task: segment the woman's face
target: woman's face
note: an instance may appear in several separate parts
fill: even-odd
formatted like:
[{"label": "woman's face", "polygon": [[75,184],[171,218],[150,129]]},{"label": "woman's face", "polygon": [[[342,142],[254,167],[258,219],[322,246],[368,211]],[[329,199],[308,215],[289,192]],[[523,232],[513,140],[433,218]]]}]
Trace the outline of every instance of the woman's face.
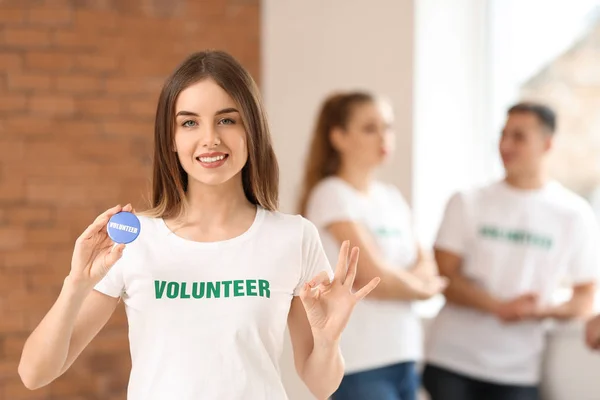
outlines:
[{"label": "woman's face", "polygon": [[205,79],[189,86],[180,93],[175,103],[175,141],[174,145],[181,165],[188,175],[188,185],[221,185],[235,177],[239,178],[241,183],[241,171],[248,159],[247,142],[247,137],[241,114],[238,107],[231,97],[212,79]]},{"label": "woman's face", "polygon": [[340,130],[335,139],[336,147],[343,159],[363,168],[374,168],[382,164],[393,153],[395,144],[394,135],[391,127],[393,120],[392,110],[386,103],[373,101],[354,105],[345,129]]}]

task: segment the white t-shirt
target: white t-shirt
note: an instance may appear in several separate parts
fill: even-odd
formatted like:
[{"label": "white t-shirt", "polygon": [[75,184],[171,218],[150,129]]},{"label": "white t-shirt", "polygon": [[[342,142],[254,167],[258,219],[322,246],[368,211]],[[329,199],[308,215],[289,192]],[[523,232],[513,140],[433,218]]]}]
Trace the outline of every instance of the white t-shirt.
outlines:
[{"label": "white t-shirt", "polygon": [[[567,280],[572,284],[596,281],[599,270],[599,230],[591,208],[585,201],[556,182],[550,182],[538,190],[518,190],[501,181],[478,189],[456,194],[449,201],[437,238],[436,248],[463,256],[462,273],[497,298],[507,301],[527,292],[538,293],[542,304],[550,304],[559,285]],[[538,383],[546,323],[534,321],[505,324],[493,315],[447,302],[433,323],[427,350],[428,362],[477,379],[508,384],[534,385]]]},{"label": "white t-shirt", "polygon": [[287,398],[280,376],[279,362],[284,341],[284,334],[292,298],[299,294],[303,284],[321,271],[332,272],[314,225],[302,217],[267,211],[259,206],[253,225],[244,234],[229,240],[214,242],[197,242],[184,239],[171,232],[162,219],[140,217],[141,231],[137,240],[127,246],[121,259],[94,289],[113,297],[122,296],[127,312],[132,366],[128,390],[128,400],[265,399],[281,400]]},{"label": "white t-shirt", "polygon": [[[372,184],[368,195],[364,195],[338,177],[328,177],[320,182],[311,193],[307,208],[307,216],[319,229],[325,251],[332,265],[336,264],[341,244],[328,232],[327,227],[334,222],[347,221],[355,221],[365,227],[372,236],[387,266],[400,269],[411,267],[417,259],[416,241],[413,235],[410,212],[409,208],[401,194],[394,186],[376,182]],[[400,362],[419,360],[422,353],[422,338],[419,318],[413,310],[411,302],[373,300],[368,297],[357,304],[348,324],[341,337],[341,347],[345,361],[347,374],[376,368]]]}]

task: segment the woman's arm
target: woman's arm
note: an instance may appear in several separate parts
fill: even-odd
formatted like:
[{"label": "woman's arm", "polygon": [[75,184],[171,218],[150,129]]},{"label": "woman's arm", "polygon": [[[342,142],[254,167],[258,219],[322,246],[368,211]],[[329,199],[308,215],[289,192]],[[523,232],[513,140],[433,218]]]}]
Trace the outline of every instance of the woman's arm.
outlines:
[{"label": "woman's arm", "polygon": [[296,371],[312,393],[319,399],[326,399],[338,388],[344,373],[344,364],[338,341],[331,341],[314,337],[302,302],[299,297],[293,297],[290,312],[288,318],[288,325],[293,349]]},{"label": "woman's arm", "polygon": [[362,287],[375,277],[382,279],[379,284],[369,297],[387,300],[425,300],[439,293],[445,288],[446,280],[436,274],[420,276],[409,270],[394,269],[385,267],[385,261],[379,256],[379,252],[371,237],[360,224],[350,221],[331,223],[327,228],[334,238],[340,242],[348,240],[355,246],[359,247],[361,252],[355,283],[355,287]]},{"label": "woman's arm", "polygon": [[93,289],[106,275],[122,256],[125,245],[121,244],[116,245],[108,236],[106,226],[111,217],[121,211],[131,211],[133,207],[129,204],[123,208],[119,205],[105,211],[82,233],[76,241],[71,262],[71,271],[65,280],[60,294],[55,303],[26,341],[21,356],[18,372],[25,386],[31,390],[47,385],[66,371],[78,356],[106,323],[114,311],[118,302],[118,297],[112,297],[99,293]]},{"label": "woman's arm", "polygon": [[119,300],[100,293],[94,290],[90,291],[79,287],[71,282],[67,278],[58,299],[37,327],[28,338],[25,344],[18,369],[19,374],[25,386],[32,390],[45,386],[63,374],[72,364],[83,350],[104,326],[114,311]]}]

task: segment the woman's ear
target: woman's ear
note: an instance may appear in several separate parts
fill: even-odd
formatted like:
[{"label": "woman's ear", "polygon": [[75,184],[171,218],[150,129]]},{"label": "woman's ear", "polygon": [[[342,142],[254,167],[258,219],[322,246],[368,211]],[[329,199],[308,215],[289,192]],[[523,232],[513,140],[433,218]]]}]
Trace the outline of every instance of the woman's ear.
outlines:
[{"label": "woman's ear", "polygon": [[339,152],[343,151],[346,141],[346,136],[344,130],[340,127],[335,127],[330,131],[329,138],[334,149]]}]

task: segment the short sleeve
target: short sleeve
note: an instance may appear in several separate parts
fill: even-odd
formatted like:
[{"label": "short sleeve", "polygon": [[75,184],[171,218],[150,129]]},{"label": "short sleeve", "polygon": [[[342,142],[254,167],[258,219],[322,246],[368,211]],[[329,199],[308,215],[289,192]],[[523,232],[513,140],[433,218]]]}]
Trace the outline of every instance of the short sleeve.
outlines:
[{"label": "short sleeve", "polygon": [[572,284],[577,284],[598,281],[600,270],[600,229],[592,211],[590,210],[577,218],[574,231],[573,238],[575,245],[569,265],[569,271],[568,276]]},{"label": "short sleeve", "polygon": [[97,283],[94,289],[102,293],[115,298],[120,297],[124,294],[125,288],[123,272],[123,268],[127,261],[128,248],[125,248],[122,256],[109,271],[105,277],[101,281]]},{"label": "short sleeve", "polygon": [[448,251],[460,255],[464,253],[466,245],[466,228],[467,224],[463,196],[459,193],[455,193],[449,200],[446,206],[442,221],[437,233],[435,244],[435,248]]},{"label": "short sleeve", "polygon": [[302,217],[303,228],[302,247],[302,259],[300,279],[294,291],[294,296],[298,296],[305,283],[309,281],[315,276],[321,272],[326,271],[330,278],[333,279],[333,271],[323,248],[317,228],[313,223]]},{"label": "short sleeve", "polygon": [[338,181],[325,179],[313,191],[310,196],[307,206],[306,217],[318,227],[323,228],[335,222],[352,221],[356,221],[360,219],[362,209],[352,193]]}]

